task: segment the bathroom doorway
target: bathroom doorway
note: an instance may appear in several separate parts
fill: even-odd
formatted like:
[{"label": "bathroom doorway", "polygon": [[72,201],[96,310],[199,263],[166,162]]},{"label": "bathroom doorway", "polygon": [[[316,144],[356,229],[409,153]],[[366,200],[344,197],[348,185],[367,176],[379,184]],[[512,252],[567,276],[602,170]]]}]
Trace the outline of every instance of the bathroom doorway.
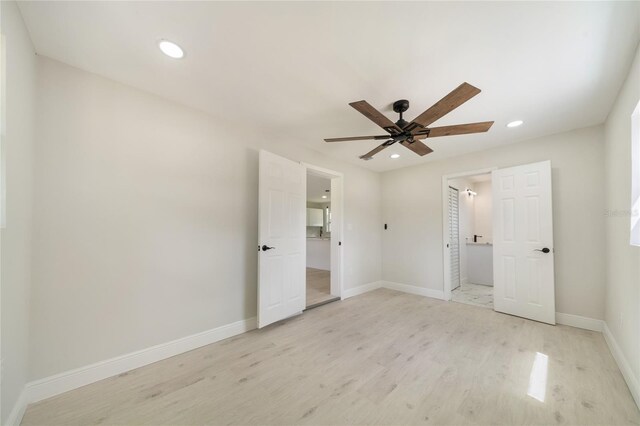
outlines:
[{"label": "bathroom doorway", "polygon": [[493,309],[493,288],[492,193],[491,170],[485,170],[468,174],[446,177],[446,197],[445,258],[445,295],[449,295],[448,300]]}]

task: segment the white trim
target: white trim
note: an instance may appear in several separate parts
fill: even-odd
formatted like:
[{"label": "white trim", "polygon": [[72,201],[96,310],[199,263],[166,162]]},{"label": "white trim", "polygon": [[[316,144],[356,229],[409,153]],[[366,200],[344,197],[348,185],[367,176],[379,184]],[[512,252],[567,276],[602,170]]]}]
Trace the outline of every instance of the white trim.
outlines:
[{"label": "white trim", "polygon": [[[9,426],[20,425],[28,403],[33,403],[146,365],[228,338],[256,329],[256,317],[219,327],[169,342],[62,373],[43,379],[28,383],[22,391],[5,424]],[[596,331],[602,331],[612,354],[618,365],[636,403],[640,408],[640,385],[622,351],[604,321],[565,313],[556,313],[556,323]],[[377,281],[343,291],[342,300],[381,288],[385,288],[412,294],[444,300],[444,292],[410,285],[386,281]]]},{"label": "white trim", "polygon": [[311,170],[317,175],[321,175],[330,179],[330,178],[337,177],[343,177],[343,173],[328,169],[313,165],[308,163],[302,162],[299,163],[309,170]]},{"label": "white trim", "polygon": [[634,373],[629,363],[624,354],[607,325],[604,321],[603,333],[606,342],[624,378],[637,406],[640,408],[640,379],[634,375]]},{"label": "white trim", "polygon": [[449,239],[448,210],[448,194],[449,180],[464,177],[490,173],[499,168],[497,167],[491,167],[470,171],[447,174],[442,176],[442,239],[443,261],[443,277],[444,275],[443,295],[442,300],[451,300],[451,287],[450,264],[449,248],[447,246]]},{"label": "white trim", "polygon": [[640,100],[631,116],[631,189],[630,220],[630,244],[633,246],[640,246]]},{"label": "white trim", "polygon": [[32,403],[123,373],[197,348],[211,344],[224,339],[238,335],[256,328],[256,317],[229,324],[162,344],[106,360],[29,383],[26,386],[27,402]]},{"label": "white trim", "polygon": [[556,323],[558,324],[570,326],[574,327],[593,331],[602,332],[604,325],[604,321],[602,320],[585,317],[571,314],[556,312]]},{"label": "white trim", "polygon": [[6,426],[19,426],[25,413],[28,404],[27,399],[27,393],[26,388],[23,389],[16,402],[5,423]]},{"label": "white trim", "polygon": [[[380,288],[384,288],[421,296],[442,300],[446,300],[443,291],[394,282],[388,281],[377,281],[353,288],[345,290],[343,299],[359,295]],[[571,314],[556,312],[556,323],[559,324],[599,332],[603,331],[605,324],[603,320],[595,319]]]},{"label": "white trim", "polygon": [[445,175],[442,177],[446,177],[446,180],[459,178],[469,176],[473,176],[483,174],[488,174],[495,170],[499,168],[494,166],[495,167],[489,167],[475,170],[455,173]]},{"label": "white trim", "polygon": [[403,292],[441,300],[445,300],[444,297],[444,292],[440,290],[436,290],[432,289],[399,283],[387,281],[383,281],[382,287],[389,289]]},{"label": "white trim", "polygon": [[350,289],[345,290],[342,299],[353,297],[361,294],[381,288],[384,288],[411,294],[443,300],[444,300],[444,294],[441,290],[436,290],[399,283],[387,281],[378,281],[366,284]]},{"label": "white trim", "polygon": [[342,300],[362,294],[371,291],[378,289],[382,287],[382,281],[377,281],[362,285],[357,287],[344,290],[342,294]]}]

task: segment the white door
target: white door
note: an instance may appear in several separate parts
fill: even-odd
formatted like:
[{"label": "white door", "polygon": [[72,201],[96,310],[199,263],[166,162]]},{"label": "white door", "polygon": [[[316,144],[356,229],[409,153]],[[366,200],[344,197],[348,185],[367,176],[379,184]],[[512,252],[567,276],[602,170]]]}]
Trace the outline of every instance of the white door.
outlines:
[{"label": "white door", "polygon": [[455,188],[449,186],[449,230],[450,252],[450,272],[451,290],[458,288],[460,285],[460,258],[459,235],[459,191]]},{"label": "white door", "polygon": [[258,309],[258,324],[259,328],[301,312],[305,309],[306,291],[305,263],[306,259],[306,169],[302,165],[266,151],[260,151],[259,158],[259,222]]},{"label": "white door", "polygon": [[497,311],[551,324],[555,324],[555,301],[551,171],[551,165],[548,161],[492,171],[494,254],[494,304]]}]

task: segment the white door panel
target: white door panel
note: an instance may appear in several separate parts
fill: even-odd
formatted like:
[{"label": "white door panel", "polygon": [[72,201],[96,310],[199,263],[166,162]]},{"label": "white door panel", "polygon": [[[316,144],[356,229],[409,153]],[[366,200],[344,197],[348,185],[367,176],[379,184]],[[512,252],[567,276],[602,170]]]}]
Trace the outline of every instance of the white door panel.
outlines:
[{"label": "white door panel", "polygon": [[[555,299],[551,176],[551,166],[549,161],[497,170],[492,173],[494,207],[494,300],[495,310],[555,325]],[[540,250],[549,249],[547,253]]]},{"label": "white door panel", "polygon": [[259,249],[258,296],[258,327],[260,328],[300,312],[305,308],[306,291],[305,282],[306,240],[305,236],[306,208],[306,170],[302,165],[266,151],[260,151],[259,160]]}]

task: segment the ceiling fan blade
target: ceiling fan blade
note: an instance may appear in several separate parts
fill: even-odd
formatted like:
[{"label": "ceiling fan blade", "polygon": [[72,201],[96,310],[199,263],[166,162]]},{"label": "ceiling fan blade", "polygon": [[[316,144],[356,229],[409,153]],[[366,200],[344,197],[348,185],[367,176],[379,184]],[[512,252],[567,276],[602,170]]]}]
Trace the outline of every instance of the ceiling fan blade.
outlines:
[{"label": "ceiling fan blade", "polygon": [[405,127],[405,129],[414,133],[429,125],[450,112],[481,92],[481,90],[465,82],[451,92],[421,114]]},{"label": "ceiling fan blade", "polygon": [[390,139],[367,153],[359,157],[360,159],[367,160],[371,160],[375,154],[376,154],[391,145],[396,142],[392,139]]},{"label": "ceiling fan blade", "polygon": [[333,138],[329,138],[325,139],[324,138],[325,142],[340,142],[345,141],[366,140],[382,140],[386,139],[390,136],[388,135],[379,135],[375,136],[357,136],[353,137]]},{"label": "ceiling fan blade", "polygon": [[399,127],[388,118],[364,100],[359,101],[348,104],[368,118],[376,124],[388,132],[392,135],[396,135],[402,133],[402,129]]},{"label": "ceiling fan blade", "polygon": [[414,136],[414,138],[422,139],[445,136],[468,134],[487,132],[492,126],[494,122],[492,121],[486,121],[488,122],[483,122],[437,127],[426,129],[427,133]]},{"label": "ceiling fan blade", "polygon": [[432,152],[433,152],[433,150],[418,140],[414,140],[412,143],[407,140],[404,141],[400,142],[401,144],[420,156],[423,156]]}]

